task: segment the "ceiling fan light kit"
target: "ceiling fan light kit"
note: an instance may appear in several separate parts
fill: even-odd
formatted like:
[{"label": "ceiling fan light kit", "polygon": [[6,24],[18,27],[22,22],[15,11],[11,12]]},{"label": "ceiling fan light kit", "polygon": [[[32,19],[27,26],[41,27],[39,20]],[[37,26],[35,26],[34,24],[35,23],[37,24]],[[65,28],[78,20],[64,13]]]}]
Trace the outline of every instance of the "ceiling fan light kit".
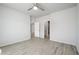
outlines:
[{"label": "ceiling fan light kit", "polygon": [[33,8],[34,10],[38,10],[38,9],[35,5]]},{"label": "ceiling fan light kit", "polygon": [[36,10],[40,9],[41,11],[45,11],[44,10],[42,7],[41,8],[39,3],[34,3],[32,7],[28,9],[28,11],[32,10]]}]

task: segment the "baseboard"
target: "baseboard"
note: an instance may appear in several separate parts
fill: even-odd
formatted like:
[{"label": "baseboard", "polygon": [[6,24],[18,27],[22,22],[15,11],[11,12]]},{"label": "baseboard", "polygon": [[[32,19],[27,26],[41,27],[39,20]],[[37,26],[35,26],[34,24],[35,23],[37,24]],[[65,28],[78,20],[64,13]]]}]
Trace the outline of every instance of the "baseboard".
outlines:
[{"label": "baseboard", "polygon": [[52,41],[54,41],[66,44],[76,46],[76,44],[74,44],[66,42],[55,40],[49,39]]},{"label": "baseboard", "polygon": [[20,42],[27,40],[29,40],[31,38],[28,34],[28,36],[25,36],[24,38],[14,42],[9,43],[11,42],[7,43],[9,42],[5,43],[1,43],[3,44],[1,45],[0,46],[1,47],[13,44]]}]

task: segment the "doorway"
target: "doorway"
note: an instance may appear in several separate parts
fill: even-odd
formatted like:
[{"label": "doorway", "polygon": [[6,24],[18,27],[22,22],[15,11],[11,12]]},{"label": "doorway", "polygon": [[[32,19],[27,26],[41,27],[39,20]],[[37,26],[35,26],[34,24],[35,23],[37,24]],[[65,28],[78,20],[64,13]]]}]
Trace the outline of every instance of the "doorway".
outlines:
[{"label": "doorway", "polygon": [[34,28],[34,23],[32,23],[31,26],[31,38],[34,38],[35,37]]},{"label": "doorway", "polygon": [[35,22],[31,24],[31,38],[39,37],[39,22]]},{"label": "doorway", "polygon": [[46,39],[50,39],[50,21],[46,21],[48,22],[45,22],[44,27],[44,38]]}]

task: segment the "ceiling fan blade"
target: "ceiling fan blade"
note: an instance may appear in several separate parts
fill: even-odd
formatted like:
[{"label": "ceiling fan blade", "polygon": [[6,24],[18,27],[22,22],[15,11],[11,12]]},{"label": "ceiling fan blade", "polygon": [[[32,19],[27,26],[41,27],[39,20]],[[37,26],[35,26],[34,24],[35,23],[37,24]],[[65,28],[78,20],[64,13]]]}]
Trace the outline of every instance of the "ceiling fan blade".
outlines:
[{"label": "ceiling fan blade", "polygon": [[33,3],[32,6],[32,7],[28,9],[28,11],[32,10],[34,5]]},{"label": "ceiling fan blade", "polygon": [[46,9],[40,8],[42,7],[37,6],[40,10],[44,11]]},{"label": "ceiling fan blade", "polygon": [[29,11],[33,9],[34,8],[32,7],[27,10]]},{"label": "ceiling fan blade", "polygon": [[36,3],[36,6],[43,11],[46,10],[42,8],[41,9],[40,4]]}]

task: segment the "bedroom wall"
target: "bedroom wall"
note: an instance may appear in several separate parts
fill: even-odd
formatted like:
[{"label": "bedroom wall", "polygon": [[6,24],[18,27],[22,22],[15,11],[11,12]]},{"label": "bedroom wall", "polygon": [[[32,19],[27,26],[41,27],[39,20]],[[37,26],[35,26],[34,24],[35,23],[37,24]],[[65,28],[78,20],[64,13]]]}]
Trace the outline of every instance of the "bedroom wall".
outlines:
[{"label": "bedroom wall", "polygon": [[77,13],[78,11],[77,16],[78,16],[77,23],[77,35],[78,33],[76,44],[77,42],[76,46],[79,53],[79,4],[77,4],[77,10],[78,8]]},{"label": "bedroom wall", "polygon": [[2,6],[0,6],[0,47],[3,46],[11,44],[22,41],[30,39],[30,17],[29,16],[24,14],[20,12],[6,7]]},{"label": "bedroom wall", "polygon": [[64,43],[69,44],[75,45],[76,44],[77,34],[76,35],[77,31],[76,33],[77,29],[77,25],[76,27],[77,23],[77,16],[76,18],[77,11],[76,13],[77,9],[76,7],[72,7],[74,8],[69,8],[61,11],[55,12],[49,15],[43,17],[37,18],[37,21],[41,22],[40,23],[40,37],[42,37],[43,39],[44,35],[44,23],[49,20],[50,20],[50,40]]},{"label": "bedroom wall", "polygon": [[71,8],[64,10],[54,13],[53,14],[53,20],[51,20],[51,31],[50,29],[51,33],[50,36],[51,34],[50,39],[51,40],[52,40],[65,43],[75,45],[76,43],[77,35],[77,31],[76,33],[77,29],[77,9],[78,8],[74,7],[72,8]]}]

